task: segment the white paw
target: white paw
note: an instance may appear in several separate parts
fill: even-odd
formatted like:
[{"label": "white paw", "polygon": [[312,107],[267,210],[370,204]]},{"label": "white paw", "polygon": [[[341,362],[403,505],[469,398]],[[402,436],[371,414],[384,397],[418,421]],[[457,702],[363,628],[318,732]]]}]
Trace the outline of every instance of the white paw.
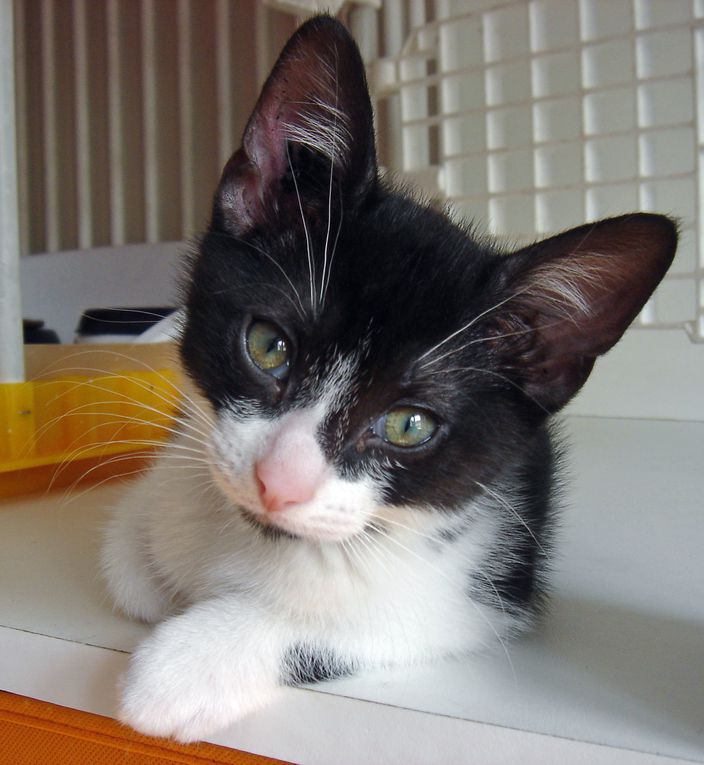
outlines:
[{"label": "white paw", "polygon": [[200,740],[266,703],[276,694],[275,669],[264,679],[261,671],[251,671],[259,663],[256,656],[245,662],[237,658],[235,645],[223,655],[222,645],[212,645],[205,634],[193,634],[191,629],[183,629],[184,616],[174,618],[162,625],[136,651],[122,684],[119,720],[140,732],[151,736],[172,738],[184,743]]},{"label": "white paw", "polygon": [[217,692],[199,679],[182,677],[176,683],[173,676],[169,677],[167,671],[160,672],[152,671],[130,671],[125,679],[118,719],[141,733],[155,737],[172,738],[182,743],[186,743],[200,740],[238,718],[237,710],[217,702]]}]

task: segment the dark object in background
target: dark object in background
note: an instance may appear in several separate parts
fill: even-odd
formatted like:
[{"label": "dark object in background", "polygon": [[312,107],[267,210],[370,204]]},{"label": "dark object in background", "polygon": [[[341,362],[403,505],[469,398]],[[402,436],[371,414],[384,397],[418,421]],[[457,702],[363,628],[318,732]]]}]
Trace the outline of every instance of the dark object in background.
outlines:
[{"label": "dark object in background", "polygon": [[56,344],[60,343],[60,339],[55,331],[44,326],[45,321],[36,319],[23,319],[23,340],[24,344]]},{"label": "dark object in background", "polygon": [[158,322],[175,311],[174,307],[131,307],[129,308],[97,308],[87,309],[81,317],[76,333],[76,343],[130,342]]}]

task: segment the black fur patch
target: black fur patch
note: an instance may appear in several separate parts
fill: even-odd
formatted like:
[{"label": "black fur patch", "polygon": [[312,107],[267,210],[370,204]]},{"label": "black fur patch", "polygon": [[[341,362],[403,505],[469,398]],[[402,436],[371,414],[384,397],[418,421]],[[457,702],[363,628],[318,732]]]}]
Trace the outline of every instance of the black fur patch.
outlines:
[{"label": "black fur patch", "polygon": [[[242,146],[227,164],[216,196],[211,226],[200,241],[186,290],[187,318],[180,350],[184,367],[218,412],[241,404],[272,420],[311,403],[311,391],[325,389],[325,374],[338,359],[355,361],[354,370],[317,434],[327,460],[344,480],[380,476],[385,503],[458,514],[479,498],[501,517],[496,538],[487,543],[484,572],[490,582],[472,582],[471,593],[496,607],[522,613],[540,603],[553,508],[554,461],[547,421],[582,386],[596,358],[611,347],[636,315],[672,260],[677,233],[672,221],[657,215],[629,215],[583,226],[514,253],[505,253],[468,225],[454,223],[432,205],[386,183],[377,173],[372,114],[362,60],[345,28],[327,16],[305,24],[288,44],[248,124]],[[276,324],[291,342],[290,374],[281,381],[255,368],[246,352],[246,330],[254,318]],[[414,448],[395,447],[374,428],[390,409],[403,405],[429,410],[438,426],[433,437]],[[292,682],[322,679],[345,673],[331,655],[301,647],[292,649]],[[332,155],[299,135],[312,125],[330,126],[330,113],[340,114],[349,136]],[[495,497],[505,489],[520,500],[519,515]],[[438,541],[453,541],[452,524]],[[299,127],[298,133],[283,128],[285,120]]]},{"label": "black fur patch", "polygon": [[315,648],[299,642],[287,650],[282,663],[282,684],[290,686],[295,686],[319,682],[334,679],[352,674],[356,669],[354,665],[343,662],[332,650]]}]

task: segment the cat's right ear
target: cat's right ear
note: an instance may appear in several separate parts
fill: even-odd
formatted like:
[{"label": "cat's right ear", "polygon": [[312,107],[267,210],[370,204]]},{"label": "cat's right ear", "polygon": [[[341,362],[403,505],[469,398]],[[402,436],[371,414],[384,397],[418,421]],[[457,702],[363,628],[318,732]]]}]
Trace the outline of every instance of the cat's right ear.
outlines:
[{"label": "cat's right ear", "polygon": [[650,297],[671,264],[677,246],[677,230],[674,221],[660,215],[640,213],[621,216],[584,225],[528,247],[508,257],[502,264],[505,298],[488,318],[497,334],[496,356],[502,358],[505,371],[543,411],[551,413],[560,409],[584,384],[597,357],[607,352],[619,339]]},{"label": "cat's right ear", "polygon": [[356,45],[343,25],[331,17],[319,16],[302,25],[287,43],[266,83],[245,129],[241,148],[230,158],[223,172],[214,202],[213,225],[237,236],[290,216],[328,214],[328,205],[353,204],[367,192],[377,177],[372,111],[363,63]]}]

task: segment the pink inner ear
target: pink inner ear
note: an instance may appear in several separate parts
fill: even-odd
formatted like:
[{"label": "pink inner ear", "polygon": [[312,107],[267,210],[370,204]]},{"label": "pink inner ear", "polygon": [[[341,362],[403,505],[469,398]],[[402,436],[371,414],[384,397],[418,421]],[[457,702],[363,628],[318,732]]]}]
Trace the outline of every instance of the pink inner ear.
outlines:
[{"label": "pink inner ear", "polygon": [[506,342],[507,362],[527,393],[546,410],[555,411],[562,407],[586,381],[596,357],[606,352],[616,343],[644,305],[667,271],[676,251],[677,237],[675,224],[663,215],[633,214],[582,226],[522,250],[507,259],[506,268],[514,271],[506,288],[514,294],[505,302],[504,314],[496,317],[497,323],[521,327],[514,335],[524,341],[520,350]]},{"label": "pink inner ear", "polygon": [[[280,103],[270,101],[260,105],[253,115],[243,137],[243,148],[245,153],[256,167],[261,179],[280,179],[286,171],[287,162],[286,149],[286,136],[281,120],[282,107]],[[286,94],[282,94],[278,97],[282,100],[286,98]]]},{"label": "pink inner ear", "polygon": [[677,240],[675,225],[662,215],[634,214],[586,225],[552,238],[516,255],[524,262],[523,274],[514,284],[517,296],[510,307],[518,312],[526,310],[535,315],[531,322],[546,355],[556,357],[572,354],[594,356],[604,353],[615,344],[646,302],[665,274],[674,256]]},{"label": "pink inner ear", "polygon": [[255,464],[255,474],[258,484],[262,503],[267,511],[274,512],[312,500],[321,485],[327,472],[327,462],[312,430],[300,418],[293,418],[276,434],[267,453]]},{"label": "pink inner ear", "polygon": [[[329,160],[346,192],[354,197],[363,192],[376,176],[376,162],[371,104],[367,91],[364,66],[355,44],[343,25],[329,17],[317,17],[301,26],[285,47],[265,85],[246,127],[241,148],[228,163],[222,176],[214,204],[223,226],[239,236],[255,226],[267,224],[292,201],[285,198],[281,182],[289,168],[288,144],[303,146]],[[307,198],[301,189],[303,207],[327,204],[327,196]],[[291,207],[298,215],[298,205]]]},{"label": "pink inner ear", "polygon": [[[223,172],[223,179],[220,184],[217,194],[217,206],[220,214],[227,223],[227,227],[237,233],[250,229],[262,221],[264,191],[262,187],[262,178],[260,170],[249,158],[243,149],[239,149],[230,159]],[[234,178],[238,179],[236,183],[225,180]]]}]

